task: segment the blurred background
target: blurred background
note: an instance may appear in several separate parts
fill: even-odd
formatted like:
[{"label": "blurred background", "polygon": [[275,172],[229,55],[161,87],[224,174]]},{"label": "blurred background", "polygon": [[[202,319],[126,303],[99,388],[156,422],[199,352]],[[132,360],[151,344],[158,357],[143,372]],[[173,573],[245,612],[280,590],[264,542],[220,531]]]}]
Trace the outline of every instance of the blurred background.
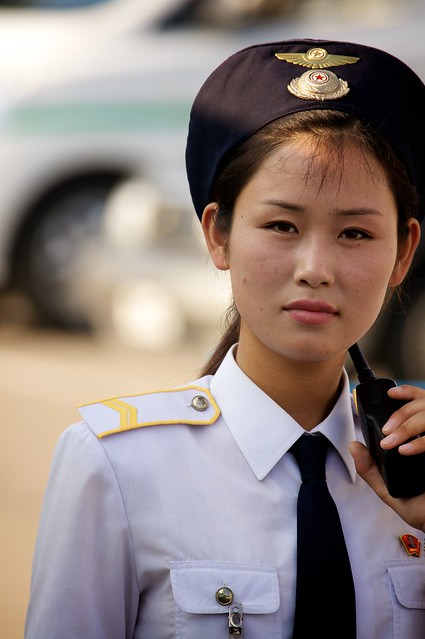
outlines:
[{"label": "blurred background", "polygon": [[[52,452],[60,432],[79,417],[75,405],[114,395],[143,392],[183,383],[195,376],[222,329],[222,316],[231,299],[226,276],[213,270],[201,240],[199,224],[192,210],[184,169],[184,149],[190,106],[203,80],[226,56],[251,43],[298,37],[346,39],[381,47],[402,58],[425,80],[425,5],[418,0],[238,0],[0,0],[0,393],[2,405],[1,520],[2,575],[0,597],[3,636],[13,639],[22,638],[35,534]],[[401,304],[390,304],[362,345],[376,372],[399,379],[425,380],[425,292],[422,287],[425,249],[421,246]]]}]

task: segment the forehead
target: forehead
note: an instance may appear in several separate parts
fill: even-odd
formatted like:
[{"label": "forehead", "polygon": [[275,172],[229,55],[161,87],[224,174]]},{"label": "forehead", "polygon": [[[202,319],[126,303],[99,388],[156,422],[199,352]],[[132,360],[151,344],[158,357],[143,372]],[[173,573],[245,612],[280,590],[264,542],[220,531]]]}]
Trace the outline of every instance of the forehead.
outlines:
[{"label": "forehead", "polygon": [[316,183],[321,187],[335,181],[340,185],[347,181],[352,181],[365,183],[382,184],[389,189],[390,185],[384,168],[372,153],[350,141],[334,140],[325,136],[317,136],[306,134],[301,134],[296,136],[290,141],[278,144],[267,156],[262,162],[254,176],[286,174],[294,178],[300,179],[306,183]]}]

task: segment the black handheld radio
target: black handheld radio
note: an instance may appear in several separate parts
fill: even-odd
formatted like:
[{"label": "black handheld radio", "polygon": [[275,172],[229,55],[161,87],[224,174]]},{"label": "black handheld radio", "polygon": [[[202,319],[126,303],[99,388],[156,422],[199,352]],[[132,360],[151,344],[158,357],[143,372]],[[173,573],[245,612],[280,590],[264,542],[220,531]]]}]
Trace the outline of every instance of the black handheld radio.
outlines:
[{"label": "black handheld radio", "polygon": [[383,477],[389,492],[394,497],[412,497],[425,492],[425,453],[408,456],[401,455],[396,448],[385,450],[380,446],[380,442],[385,436],[382,432],[382,428],[392,414],[406,402],[388,397],[387,391],[397,384],[391,379],[377,377],[369,366],[359,346],[355,344],[348,350],[357,373],[359,383],[354,390],[355,405],[360,419],[362,432],[366,443]]}]

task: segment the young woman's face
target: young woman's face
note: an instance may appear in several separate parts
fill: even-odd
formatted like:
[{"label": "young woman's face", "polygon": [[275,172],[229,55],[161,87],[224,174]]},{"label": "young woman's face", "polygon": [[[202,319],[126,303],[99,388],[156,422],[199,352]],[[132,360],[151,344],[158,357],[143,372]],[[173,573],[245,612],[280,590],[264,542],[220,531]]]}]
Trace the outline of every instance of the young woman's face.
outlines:
[{"label": "young woman's face", "polygon": [[353,147],[347,146],[343,167],[336,171],[323,171],[323,156],[311,164],[308,139],[299,139],[294,143],[282,145],[269,156],[236,200],[232,229],[227,242],[208,222],[208,206],[204,223],[211,253],[217,267],[230,270],[234,299],[241,316],[240,348],[255,348],[300,361],[321,361],[345,354],[347,348],[363,336],[375,320],[382,306],[388,286],[399,284],[406,273],[419,235],[416,222],[412,220],[413,233],[408,241],[398,246],[396,204],[383,170],[373,157],[365,157]]}]

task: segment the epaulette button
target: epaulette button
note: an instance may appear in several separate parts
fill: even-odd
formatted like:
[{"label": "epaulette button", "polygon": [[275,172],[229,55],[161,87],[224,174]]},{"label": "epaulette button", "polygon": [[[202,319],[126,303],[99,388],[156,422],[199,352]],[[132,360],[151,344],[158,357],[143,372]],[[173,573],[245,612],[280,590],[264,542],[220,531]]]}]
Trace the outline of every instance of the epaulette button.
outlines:
[{"label": "epaulette button", "polygon": [[201,412],[207,410],[209,406],[209,402],[207,398],[201,395],[196,395],[192,400],[191,405],[194,409]]}]

